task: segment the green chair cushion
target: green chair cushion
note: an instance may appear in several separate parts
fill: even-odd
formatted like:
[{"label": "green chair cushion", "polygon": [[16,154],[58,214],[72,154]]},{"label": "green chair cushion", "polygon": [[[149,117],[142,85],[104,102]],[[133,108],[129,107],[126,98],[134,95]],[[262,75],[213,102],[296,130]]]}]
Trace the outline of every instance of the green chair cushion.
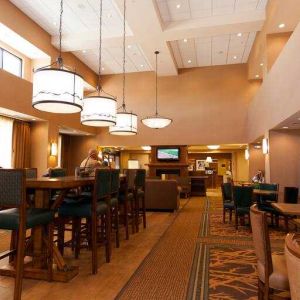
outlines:
[{"label": "green chair cushion", "polygon": [[250,212],[250,208],[248,207],[238,207],[236,210],[236,211],[238,215],[242,215],[249,214]]},{"label": "green chair cushion", "polygon": [[[81,202],[77,203],[68,203],[70,204],[64,203],[59,209],[59,216],[64,217],[72,217],[87,218],[91,218],[92,214],[91,205],[91,203],[84,202]],[[108,205],[103,201],[99,201],[97,204],[97,215],[101,215],[106,213],[108,208]]]},{"label": "green chair cushion", "polygon": [[223,207],[224,205],[224,208],[230,209],[234,209],[234,202],[233,201],[231,202],[224,202]]},{"label": "green chair cushion", "polygon": [[[125,194],[119,194],[119,198],[118,198],[121,203],[125,202]],[[128,193],[127,197],[128,199],[128,201],[132,201],[134,200],[134,196],[133,193]]]},{"label": "green chair cushion", "polygon": [[[26,228],[32,228],[39,225],[44,225],[48,224],[53,221],[54,216],[54,212],[47,209],[37,208],[29,208],[26,212]],[[1,229],[12,230],[17,230],[19,227],[19,209],[15,208],[11,209],[8,209],[0,211],[0,227]]]},{"label": "green chair cushion", "polygon": [[118,202],[118,198],[116,197],[114,197],[110,199],[110,202],[111,206],[115,207],[116,205],[117,207]]}]

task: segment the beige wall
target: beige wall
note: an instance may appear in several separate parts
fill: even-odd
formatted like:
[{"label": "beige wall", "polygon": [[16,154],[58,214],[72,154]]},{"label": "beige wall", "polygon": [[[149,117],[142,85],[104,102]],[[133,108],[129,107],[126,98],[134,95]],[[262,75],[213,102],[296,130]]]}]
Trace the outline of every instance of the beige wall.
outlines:
[{"label": "beige wall", "polygon": [[248,141],[253,141],[257,138],[276,126],[281,122],[300,110],[300,87],[299,83],[300,73],[300,58],[299,54],[300,44],[300,23],[294,32],[291,36],[283,50],[271,69],[250,105],[248,113]]},{"label": "beige wall", "polygon": [[[153,72],[127,74],[126,102],[129,111],[133,110],[139,116],[138,127],[138,135],[131,137],[122,137],[109,135],[107,129],[101,130],[97,139],[104,145],[124,145],[128,146],[145,145],[189,145],[231,143],[240,143],[247,142],[246,127],[247,107],[259,86],[258,82],[248,82],[246,65],[230,65],[180,70],[179,76],[160,77],[158,85],[159,101],[159,113],[173,119],[171,126],[161,130],[150,129],[140,123],[141,118],[154,114],[155,96],[155,77]],[[121,99],[122,83],[121,76],[105,76],[103,80],[104,89]]]},{"label": "beige wall", "polygon": [[251,180],[258,170],[262,170],[265,171],[265,157],[262,151],[262,149],[256,149],[252,146],[254,145],[250,145],[249,150],[250,155],[249,162],[249,179]]},{"label": "beige wall", "polygon": [[300,130],[284,130],[280,131],[270,131],[269,138],[270,136],[270,155],[269,153],[271,176],[271,182],[279,183],[281,192],[285,186],[295,186],[300,188]]},{"label": "beige wall", "polygon": [[249,160],[248,162],[245,158],[245,152],[244,150],[240,150],[233,153],[233,157],[235,164],[235,169],[234,180],[237,181],[248,181],[249,177]]}]

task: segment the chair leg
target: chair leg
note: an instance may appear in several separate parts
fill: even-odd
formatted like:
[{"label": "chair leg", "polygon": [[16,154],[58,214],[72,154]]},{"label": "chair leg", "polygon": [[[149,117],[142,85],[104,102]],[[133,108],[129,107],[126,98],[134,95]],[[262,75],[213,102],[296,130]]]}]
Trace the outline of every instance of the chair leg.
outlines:
[{"label": "chair leg", "polygon": [[65,220],[62,218],[60,218],[58,222],[58,227],[57,231],[58,237],[58,248],[61,254],[63,255],[64,251],[64,241],[65,225]]},{"label": "chair leg", "polygon": [[239,215],[235,214],[235,227],[237,231],[238,229],[238,216]]},{"label": "chair leg", "polygon": [[288,216],[284,216],[285,226],[286,231],[288,234],[289,230],[289,221],[288,223],[289,219],[288,221]]},{"label": "chair leg", "polygon": [[146,214],[145,201],[145,197],[142,197],[142,206],[143,220],[143,227],[145,230],[146,226]]},{"label": "chair leg", "polygon": [[135,213],[134,202],[132,199],[130,202],[131,216],[132,232],[134,235],[135,231]]},{"label": "chair leg", "polygon": [[263,300],[264,295],[263,290],[264,292],[263,287],[263,282],[262,284],[261,280],[258,279],[258,300]]},{"label": "chair leg", "polygon": [[79,218],[74,218],[73,221],[74,232],[75,246],[75,258],[77,259],[79,258],[81,243],[81,219]]},{"label": "chair leg", "polygon": [[230,209],[229,214],[229,219],[231,223],[232,220],[232,209]]},{"label": "chair leg", "polygon": [[129,240],[129,232],[128,217],[128,203],[127,198],[124,203],[124,220],[125,230],[125,234],[126,240]]},{"label": "chair leg", "polygon": [[[11,233],[10,249],[11,250],[15,250],[17,246],[17,233],[14,229]],[[15,257],[14,253],[13,255],[12,253],[9,257],[9,261],[10,263],[13,262],[13,261]]]},{"label": "chair leg", "polygon": [[223,208],[223,223],[225,223],[225,219],[226,215],[225,216],[226,212],[224,206]]},{"label": "chair leg", "polygon": [[49,224],[48,225],[48,280],[51,281],[53,280],[53,256],[54,238],[54,225],[55,224],[51,223]]},{"label": "chair leg", "polygon": [[135,203],[135,220],[136,232],[139,232],[139,202],[140,200],[138,196],[136,196]]},{"label": "chair leg", "polygon": [[98,269],[97,254],[97,218],[96,214],[93,214],[92,217],[92,222],[91,220],[92,226],[92,274],[96,274]]},{"label": "chair leg", "polygon": [[117,203],[116,206],[114,208],[115,219],[116,233],[116,247],[119,248],[120,246],[119,230],[119,207]]},{"label": "chair leg", "polygon": [[21,299],[22,287],[23,271],[24,267],[24,258],[25,246],[26,230],[24,225],[24,227],[20,226],[19,228],[18,235],[17,257],[16,264],[16,274],[15,283],[14,296],[14,300],[19,300]]},{"label": "chair leg", "polygon": [[110,209],[108,209],[106,214],[105,217],[105,231],[106,249],[106,262],[108,263],[110,262],[111,254],[111,232],[110,215]]}]

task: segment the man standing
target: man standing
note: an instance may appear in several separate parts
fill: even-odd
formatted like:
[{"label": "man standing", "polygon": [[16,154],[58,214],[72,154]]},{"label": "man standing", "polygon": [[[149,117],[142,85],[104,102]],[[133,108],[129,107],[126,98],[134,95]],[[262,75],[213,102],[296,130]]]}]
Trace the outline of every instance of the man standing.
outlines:
[{"label": "man standing", "polygon": [[84,168],[83,171],[85,172],[89,172],[90,177],[95,175],[95,169],[97,168],[101,168],[102,166],[102,162],[99,160],[98,153],[95,149],[91,149],[90,148],[88,157],[83,160],[80,166],[80,168]]}]

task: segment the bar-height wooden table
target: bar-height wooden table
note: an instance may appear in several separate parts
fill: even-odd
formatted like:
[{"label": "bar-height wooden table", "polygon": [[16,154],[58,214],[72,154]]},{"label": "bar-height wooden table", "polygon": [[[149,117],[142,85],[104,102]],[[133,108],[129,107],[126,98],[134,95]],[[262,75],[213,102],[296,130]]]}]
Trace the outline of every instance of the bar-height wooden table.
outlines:
[{"label": "bar-height wooden table", "polygon": [[[65,177],[57,178],[42,177],[34,179],[26,179],[26,189],[35,189],[35,200],[34,204],[36,208],[49,208],[49,201],[52,190],[61,190],[60,196],[56,198],[55,202],[51,205],[51,209],[56,209],[60,206],[67,191],[80,187],[89,186],[94,184],[94,177],[86,177],[69,176]],[[32,244],[33,260],[25,264],[24,269],[24,277],[28,278],[44,280],[48,280],[47,269],[42,253],[43,247],[43,243],[48,243],[42,227],[38,227],[33,230],[32,237]],[[59,281],[66,282],[70,280],[78,274],[78,267],[69,267],[65,262],[57,247],[55,245],[53,250],[54,254],[54,262],[57,266],[57,270],[54,270],[53,275],[53,281]],[[15,273],[13,265],[8,265],[0,268],[0,275],[10,276],[14,276]]]},{"label": "bar-height wooden table", "polygon": [[300,216],[300,204],[282,203],[272,203],[272,206],[280,212],[285,215],[296,216]]},{"label": "bar-height wooden table", "polygon": [[255,194],[261,196],[277,195],[278,195],[278,191],[272,190],[266,190],[258,189],[254,189],[253,192]]}]

